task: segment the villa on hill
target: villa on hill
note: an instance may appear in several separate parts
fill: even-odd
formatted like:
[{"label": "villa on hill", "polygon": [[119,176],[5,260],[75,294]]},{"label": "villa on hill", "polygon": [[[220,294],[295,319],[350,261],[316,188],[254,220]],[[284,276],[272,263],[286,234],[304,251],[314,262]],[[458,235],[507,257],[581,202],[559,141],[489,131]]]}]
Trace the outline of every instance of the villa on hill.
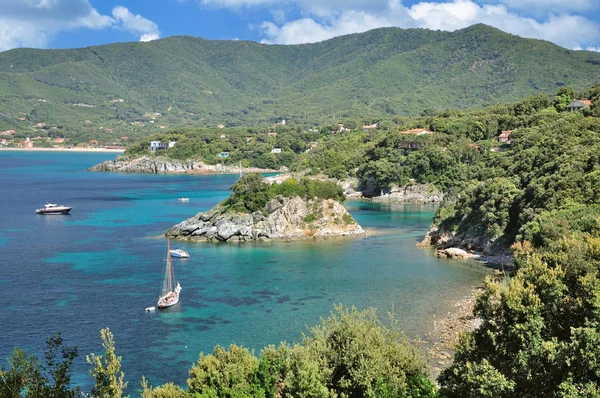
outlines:
[{"label": "villa on hill", "polygon": [[151,152],[154,152],[160,150],[165,150],[173,147],[176,143],[176,141],[169,141],[168,143],[164,143],[160,141],[152,141],[150,142],[150,146],[149,148]]},{"label": "villa on hill", "polygon": [[428,130],[424,128],[417,128],[413,129],[400,132],[399,134],[403,135],[406,134],[425,135],[429,134],[433,134],[433,132]]},{"label": "villa on hill", "polygon": [[510,144],[511,142],[510,136],[512,132],[512,130],[503,130],[505,131],[501,131],[501,133],[498,137],[498,141],[501,143]]},{"label": "villa on hill", "polygon": [[586,107],[590,107],[593,103],[589,100],[575,100],[565,108],[567,111],[574,112],[579,111]]}]

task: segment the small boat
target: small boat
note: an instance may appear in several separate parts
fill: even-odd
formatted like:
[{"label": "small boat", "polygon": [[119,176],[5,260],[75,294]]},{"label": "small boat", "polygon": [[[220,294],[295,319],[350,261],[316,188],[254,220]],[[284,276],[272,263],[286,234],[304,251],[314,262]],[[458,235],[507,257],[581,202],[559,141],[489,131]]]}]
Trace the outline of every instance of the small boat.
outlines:
[{"label": "small boat", "polygon": [[190,199],[185,197],[182,197],[177,199],[179,202],[189,202]]},{"label": "small boat", "polygon": [[155,311],[156,307],[153,306],[145,308],[145,312],[151,312]]},{"label": "small boat", "polygon": [[167,257],[162,286],[161,292],[156,306],[160,309],[166,308],[174,305],[178,303],[179,299],[179,294],[181,290],[181,286],[178,282],[173,290],[174,279],[174,275],[171,260],[170,239],[168,239]]},{"label": "small boat", "polygon": [[72,207],[65,206],[51,203],[47,203],[44,207],[36,210],[36,213],[41,214],[68,214]]},{"label": "small boat", "polygon": [[182,258],[188,258],[190,257],[189,253],[182,249],[174,249],[170,250],[171,257]]}]

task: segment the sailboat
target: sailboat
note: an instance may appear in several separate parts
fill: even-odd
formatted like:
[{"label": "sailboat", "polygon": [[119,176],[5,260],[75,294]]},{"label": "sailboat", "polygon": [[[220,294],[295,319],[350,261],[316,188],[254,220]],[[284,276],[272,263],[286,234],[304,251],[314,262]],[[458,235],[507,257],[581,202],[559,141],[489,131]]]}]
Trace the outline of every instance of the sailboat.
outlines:
[{"label": "sailboat", "polygon": [[178,282],[174,290],[173,288],[174,280],[174,276],[173,269],[171,261],[170,244],[170,239],[168,239],[168,244],[166,264],[162,285],[162,289],[156,306],[160,309],[169,307],[174,305],[178,303],[179,299],[179,294],[181,290],[181,286]]}]

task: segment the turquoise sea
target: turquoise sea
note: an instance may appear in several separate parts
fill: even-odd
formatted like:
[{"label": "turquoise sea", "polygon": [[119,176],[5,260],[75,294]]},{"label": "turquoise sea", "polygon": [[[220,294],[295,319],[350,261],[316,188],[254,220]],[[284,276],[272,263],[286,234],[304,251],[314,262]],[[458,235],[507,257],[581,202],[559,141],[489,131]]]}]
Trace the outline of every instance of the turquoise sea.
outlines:
[{"label": "turquoise sea", "polygon": [[[101,353],[99,330],[108,326],[114,333],[118,352],[122,357],[130,394],[136,395],[142,374],[153,384],[172,381],[184,386],[188,370],[200,352],[210,352],[214,345],[240,344],[258,350],[268,344],[299,341],[303,332],[329,314],[335,303],[378,308],[381,316],[393,310],[409,337],[425,335],[434,315],[445,314],[451,304],[481,282],[487,271],[474,262],[456,262],[436,258],[431,251],[415,247],[424,236],[435,210],[432,206],[375,204],[349,201],[344,204],[360,224],[374,232],[370,237],[325,241],[233,244],[173,243],[192,254],[189,260],[174,259],[175,276],[183,288],[180,304],[164,312],[145,313],[143,308],[157,304],[167,245],[161,234],[170,226],[212,206],[228,196],[228,189],[237,176],[148,175],[86,172],[87,167],[115,156],[108,154],[0,151],[0,280],[0,355],[3,365],[15,346],[41,356],[46,338],[60,331],[67,345],[78,345],[80,355],[74,368],[74,381],[90,388],[85,355],[91,352]],[[34,211],[48,201],[73,206],[72,214],[65,216],[41,216]],[[179,203],[176,197],[190,197],[190,203]]]}]

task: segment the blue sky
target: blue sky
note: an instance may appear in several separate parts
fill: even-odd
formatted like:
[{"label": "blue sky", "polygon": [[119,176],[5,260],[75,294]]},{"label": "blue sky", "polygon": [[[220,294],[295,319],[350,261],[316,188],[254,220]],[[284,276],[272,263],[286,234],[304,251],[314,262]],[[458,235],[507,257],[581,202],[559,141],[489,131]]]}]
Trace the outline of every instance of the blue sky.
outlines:
[{"label": "blue sky", "polygon": [[294,44],[320,41],[337,36],[387,26],[407,28],[419,27],[452,31],[482,22],[520,36],[548,40],[567,48],[600,51],[600,0],[424,0],[420,1],[412,0],[0,0],[0,51],[18,47],[61,48],[82,47],[122,41],[148,41],[175,35],[189,35],[211,39],[234,40],[250,40],[271,44]]}]

